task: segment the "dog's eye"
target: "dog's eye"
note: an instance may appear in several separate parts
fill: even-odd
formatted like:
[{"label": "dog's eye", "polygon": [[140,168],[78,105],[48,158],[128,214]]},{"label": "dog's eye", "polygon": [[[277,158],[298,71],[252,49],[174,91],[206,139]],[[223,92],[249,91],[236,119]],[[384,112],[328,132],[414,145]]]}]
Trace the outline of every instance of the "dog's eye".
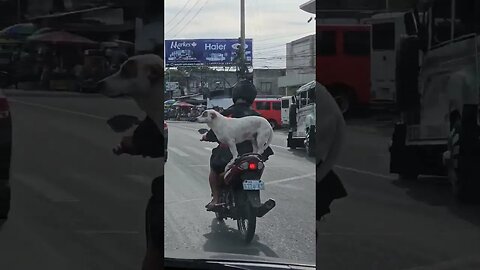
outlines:
[{"label": "dog's eye", "polygon": [[208,113],[206,112],[205,111],[202,115],[202,117],[207,117]]},{"label": "dog's eye", "polygon": [[135,61],[133,60],[127,60],[122,66],[121,70],[120,71],[120,76],[123,78],[129,79],[130,78],[135,78],[137,75],[137,66]]}]

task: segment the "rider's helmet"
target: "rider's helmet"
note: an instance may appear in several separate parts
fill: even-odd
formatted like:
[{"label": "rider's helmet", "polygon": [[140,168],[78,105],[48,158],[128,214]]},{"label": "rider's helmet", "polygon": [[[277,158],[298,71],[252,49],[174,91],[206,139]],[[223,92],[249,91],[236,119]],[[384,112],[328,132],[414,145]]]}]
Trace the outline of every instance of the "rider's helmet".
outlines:
[{"label": "rider's helmet", "polygon": [[241,80],[234,85],[232,92],[232,98],[234,103],[235,103],[240,99],[244,100],[247,104],[251,105],[255,99],[257,95],[257,91],[253,83],[247,80]]}]

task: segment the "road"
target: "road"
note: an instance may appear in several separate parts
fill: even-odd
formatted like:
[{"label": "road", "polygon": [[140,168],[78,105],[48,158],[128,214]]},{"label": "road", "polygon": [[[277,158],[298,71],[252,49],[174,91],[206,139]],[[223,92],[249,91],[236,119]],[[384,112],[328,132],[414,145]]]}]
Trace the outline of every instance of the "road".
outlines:
[{"label": "road", "polygon": [[274,198],[278,205],[265,216],[257,220],[256,236],[250,245],[244,245],[237,231],[236,222],[230,219],[226,221],[227,227],[219,225],[214,218],[214,213],[205,211],[205,206],[210,200],[210,188],[208,183],[209,159],[214,143],[200,142],[200,135],[196,132],[200,128],[207,128],[205,124],[186,122],[169,122],[169,159],[166,164],[165,173],[165,251],[180,250],[195,252],[201,251],[208,252],[241,254],[290,260],[295,262],[310,263],[315,263],[315,180],[314,176],[315,170],[314,160],[306,157],[304,151],[300,150],[292,152],[286,148],[286,132],[276,131],[271,147],[276,154],[267,161],[263,179],[266,183],[266,189],[260,194],[263,200]]},{"label": "road", "polygon": [[[111,151],[122,135],[112,132],[105,123],[108,118],[118,113],[142,116],[132,101],[124,99],[109,99],[96,95],[80,95],[68,93],[55,93],[8,91],[14,125],[13,136],[14,140],[11,181],[13,201],[9,220],[0,228],[0,269],[27,269],[35,267],[42,269],[139,269],[144,251],[144,209],[149,196],[151,179],[162,173],[161,164],[158,160],[127,156],[114,156]],[[269,160],[265,176],[268,183],[264,198],[272,197],[277,200],[278,206],[258,223],[258,235],[250,247],[241,245],[233,231],[213,233],[210,227],[213,214],[205,211],[204,207],[210,196],[207,177],[208,158],[212,144],[199,141],[199,135],[191,123],[170,123],[170,149],[166,181],[166,248],[188,252],[226,252],[246,254],[305,262],[315,262],[314,235],[314,195],[314,162],[301,151],[291,153],[283,147],[285,134],[279,131],[274,142],[276,155]]]},{"label": "road", "polygon": [[[105,124],[106,118],[119,113],[142,115],[132,102],[124,99],[112,100],[93,95],[88,96],[53,93],[25,93],[10,92],[9,96],[14,120],[14,140],[11,183],[13,200],[10,219],[0,228],[0,269],[138,269],[144,252],[143,213],[149,194],[150,181],[162,172],[158,160],[112,155],[111,149],[122,136],[111,132]],[[480,264],[460,265],[480,253],[480,205],[460,205],[453,200],[446,179],[424,177],[416,181],[399,181],[395,175],[388,174],[388,150],[390,127],[361,120],[349,121],[347,132],[348,140],[336,169],[350,194],[347,198],[334,202],[331,213],[320,225],[316,262],[320,269],[409,269],[419,266],[438,267],[438,263],[449,263],[461,269],[480,269]],[[275,156],[268,161],[264,179],[268,182],[262,198],[275,198],[278,206],[259,221],[257,235],[250,246],[241,245],[231,221],[226,222],[232,230],[216,231],[218,227],[212,226],[213,215],[203,209],[210,197],[207,179],[209,150],[214,144],[200,142],[195,130],[199,124],[172,122],[170,126],[170,156],[166,166],[165,223],[165,244],[168,249],[176,250],[236,253],[306,262],[315,261],[313,244],[314,234],[314,180],[307,175],[314,162],[300,151],[291,152],[284,147],[284,133],[276,132],[274,144]]]},{"label": "road", "polygon": [[349,122],[347,137],[347,141],[338,164],[335,170],[341,178],[349,194],[346,198],[333,202],[331,213],[319,225],[319,237],[317,245],[317,268],[322,269],[413,269],[418,266],[427,269],[480,269],[480,261],[474,258],[480,254],[480,205],[463,205],[455,202],[450,192],[450,187],[446,179],[435,177],[423,177],[411,181],[399,180],[397,176],[388,173],[389,157],[387,148],[392,130],[390,125],[373,121],[354,121]]},{"label": "road", "polygon": [[13,137],[14,141],[11,173],[12,203],[9,220],[0,228],[0,269],[139,269],[145,249],[144,222],[144,208],[149,197],[151,179],[162,173],[161,164],[158,160],[136,157],[112,155],[111,148],[120,141],[121,134],[114,134],[105,123],[106,118],[119,113],[131,113],[141,115],[132,102],[124,99],[115,100],[94,96],[39,92],[22,94],[14,90],[9,96],[13,120]]}]

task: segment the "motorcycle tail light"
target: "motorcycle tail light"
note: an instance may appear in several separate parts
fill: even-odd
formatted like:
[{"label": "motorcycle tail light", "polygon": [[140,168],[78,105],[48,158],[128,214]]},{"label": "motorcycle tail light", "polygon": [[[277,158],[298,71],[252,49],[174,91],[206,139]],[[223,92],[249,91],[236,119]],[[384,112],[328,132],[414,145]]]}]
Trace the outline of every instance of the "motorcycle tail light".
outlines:
[{"label": "motorcycle tail light", "polygon": [[249,163],[248,162],[244,162],[240,164],[239,169],[244,170],[248,169],[249,167]]},{"label": "motorcycle tail light", "polygon": [[249,163],[248,167],[250,171],[251,170],[256,170],[257,168],[257,164],[255,163]]},{"label": "motorcycle tail light", "polygon": [[262,170],[264,166],[263,162],[259,162],[257,165],[258,169],[261,170]]}]

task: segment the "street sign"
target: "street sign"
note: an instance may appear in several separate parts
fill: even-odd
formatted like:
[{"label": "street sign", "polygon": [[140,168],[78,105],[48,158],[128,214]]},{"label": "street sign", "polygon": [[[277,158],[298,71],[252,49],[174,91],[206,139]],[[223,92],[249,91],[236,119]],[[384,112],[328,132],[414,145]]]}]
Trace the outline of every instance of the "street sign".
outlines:
[{"label": "street sign", "polygon": [[177,82],[166,82],[166,91],[177,91],[179,88],[179,83]]},{"label": "street sign", "polygon": [[[213,66],[232,66],[236,65],[236,58],[240,45],[240,41],[237,39],[190,39],[186,40],[165,40],[165,58],[167,67],[186,66],[198,66],[202,65]],[[245,42],[246,47],[245,52],[246,63],[250,66],[252,65],[253,50],[252,39],[246,39]]]}]

